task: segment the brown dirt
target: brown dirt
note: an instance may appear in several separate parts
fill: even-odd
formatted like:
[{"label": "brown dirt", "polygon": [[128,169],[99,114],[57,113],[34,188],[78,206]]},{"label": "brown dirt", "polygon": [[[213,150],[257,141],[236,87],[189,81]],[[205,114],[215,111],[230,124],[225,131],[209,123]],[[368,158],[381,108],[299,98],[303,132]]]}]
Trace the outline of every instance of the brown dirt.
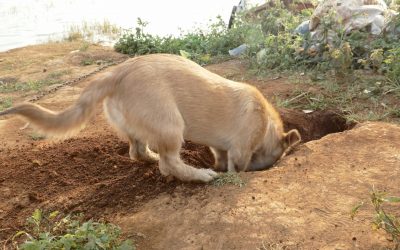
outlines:
[{"label": "brown dirt", "polygon": [[[349,219],[348,213],[355,203],[367,197],[369,188],[372,184],[395,195],[400,195],[398,181],[400,174],[400,127],[388,124],[367,124],[345,133],[326,136],[320,140],[308,142],[297,149],[274,168],[267,171],[240,174],[247,184],[243,189],[233,186],[215,187],[211,185],[190,184],[167,180],[161,177],[156,165],[130,161],[128,157],[128,144],[117,137],[107,124],[99,108],[99,113],[82,132],[73,138],[60,142],[45,140],[34,140],[32,129],[18,130],[24,123],[17,118],[0,121],[0,239],[0,243],[23,226],[24,220],[35,208],[56,209],[65,212],[84,212],[87,217],[102,218],[121,225],[126,236],[135,236],[140,249],[254,249],[261,246],[263,242],[271,242],[302,249],[366,249],[386,247],[389,243],[381,232],[373,232],[370,227],[371,213],[361,213],[354,222]],[[286,128],[299,128],[305,141],[318,139],[327,134],[344,130],[348,126],[334,111],[307,113],[280,109]],[[46,107],[59,110],[69,106],[89,82],[90,78],[74,86],[66,86],[37,102]],[[208,148],[187,142],[182,151],[183,160],[197,167],[211,167],[213,160]],[[295,88],[284,79],[264,81],[253,79],[251,83],[257,86],[262,85],[261,89],[266,96],[290,94]],[[230,78],[238,78],[245,69],[242,63],[236,60],[207,67],[212,71]],[[66,54],[71,48],[59,52],[64,61],[68,61]],[[29,54],[33,56],[38,52],[35,46]],[[84,67],[66,63],[70,67],[81,67],[81,73]]]}]

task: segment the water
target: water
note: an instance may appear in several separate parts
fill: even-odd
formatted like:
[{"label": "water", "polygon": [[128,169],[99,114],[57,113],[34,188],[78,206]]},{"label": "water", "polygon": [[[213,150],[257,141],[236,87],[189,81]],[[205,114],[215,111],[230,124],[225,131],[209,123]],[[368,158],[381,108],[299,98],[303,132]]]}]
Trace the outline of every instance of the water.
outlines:
[{"label": "water", "polygon": [[51,39],[61,39],[71,25],[81,25],[85,22],[89,23],[103,23],[105,20],[122,28],[127,29],[136,27],[136,21],[138,17],[149,23],[145,31],[159,35],[179,35],[181,30],[190,30],[194,27],[203,27],[218,15],[222,17],[224,21],[228,22],[233,5],[238,4],[238,0],[173,0],[167,1],[133,0],[22,0],[0,0],[0,51],[5,51],[14,48],[45,42]]}]

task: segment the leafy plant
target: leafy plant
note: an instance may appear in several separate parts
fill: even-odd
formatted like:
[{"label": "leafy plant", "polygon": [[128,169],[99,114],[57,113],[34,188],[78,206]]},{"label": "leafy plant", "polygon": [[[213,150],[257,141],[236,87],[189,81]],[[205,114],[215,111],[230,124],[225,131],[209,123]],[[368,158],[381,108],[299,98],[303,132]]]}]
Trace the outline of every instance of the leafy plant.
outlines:
[{"label": "leafy plant", "polygon": [[[391,236],[394,243],[394,249],[400,249],[400,219],[393,214],[387,212],[383,205],[388,204],[400,203],[400,197],[388,196],[385,192],[378,191],[373,188],[370,195],[370,200],[373,206],[375,215],[374,217],[373,224],[376,229],[383,229]],[[351,213],[351,217],[353,220],[359,210],[364,204],[364,202],[357,205],[352,209]]]},{"label": "leafy plant", "polygon": [[219,17],[216,22],[210,25],[209,30],[205,31],[198,28],[193,31],[182,34],[178,37],[169,36],[163,37],[152,35],[144,31],[148,23],[139,18],[137,21],[137,26],[135,31],[127,31],[119,40],[115,45],[116,51],[131,55],[139,55],[155,53],[160,53],[181,54],[181,50],[187,52],[187,57],[200,63],[208,63],[210,59],[210,56],[219,56],[228,54],[228,50],[234,48],[243,43],[244,34],[237,28],[230,29],[226,29],[226,25],[223,20]]},{"label": "leafy plant", "polygon": [[49,213],[43,213],[41,209],[36,209],[33,213],[27,220],[26,230],[17,232],[13,238],[13,243],[17,249],[26,250],[47,249],[51,250],[60,249],[70,250],[75,249],[96,250],[100,249],[127,250],[134,250],[135,248],[131,240],[122,241],[120,236],[121,232],[119,227],[109,223],[101,222],[96,222],[92,220],[83,222],[83,215],[71,215],[63,216],[57,211]]}]

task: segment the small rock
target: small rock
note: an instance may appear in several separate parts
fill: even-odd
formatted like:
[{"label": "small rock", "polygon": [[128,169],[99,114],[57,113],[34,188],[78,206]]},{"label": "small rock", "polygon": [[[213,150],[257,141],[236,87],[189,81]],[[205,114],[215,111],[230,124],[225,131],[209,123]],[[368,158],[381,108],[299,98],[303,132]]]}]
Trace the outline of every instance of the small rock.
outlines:
[{"label": "small rock", "polygon": [[32,163],[33,166],[36,167],[40,167],[42,165],[40,161],[38,160],[33,160]]}]

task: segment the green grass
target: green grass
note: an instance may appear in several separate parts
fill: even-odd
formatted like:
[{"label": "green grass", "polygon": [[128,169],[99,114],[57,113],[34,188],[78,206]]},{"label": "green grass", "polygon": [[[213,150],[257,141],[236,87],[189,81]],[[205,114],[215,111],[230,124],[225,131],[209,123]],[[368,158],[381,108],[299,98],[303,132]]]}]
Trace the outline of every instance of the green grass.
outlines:
[{"label": "green grass", "polygon": [[94,41],[96,36],[100,36],[105,37],[112,40],[117,39],[122,33],[122,29],[106,20],[102,22],[98,22],[92,23],[84,22],[79,25],[73,25],[69,27],[64,38],[65,41]]},{"label": "green grass", "polygon": [[34,132],[29,135],[32,140],[37,141],[42,140],[46,138],[44,135]]},{"label": "green grass", "polygon": [[50,72],[46,78],[47,79],[52,79],[56,80],[61,78],[64,75],[71,74],[72,71],[70,70],[62,70],[58,71]]},{"label": "green grass", "polygon": [[26,228],[25,230],[17,232],[12,239],[12,245],[17,249],[25,250],[48,249],[66,249],[109,250],[136,250],[135,246],[131,240],[123,240],[121,237],[121,229],[117,226],[103,221],[83,220],[83,215],[71,215],[63,216],[57,211],[49,213],[44,213],[41,209],[36,209],[31,216],[27,219]]},{"label": "green grass", "polygon": [[69,70],[62,70],[60,71],[56,71],[49,73],[46,77],[46,78],[39,80],[31,80],[24,82],[7,82],[0,85],[0,93],[26,92],[31,91],[37,91],[41,90],[45,87],[58,83],[59,83],[60,79],[63,75],[69,74],[72,72]]},{"label": "green grass", "polygon": [[239,187],[243,187],[246,183],[240,178],[239,174],[235,173],[227,172],[228,173],[223,173],[221,174],[216,178],[212,181],[212,185],[219,187],[221,186],[228,185],[234,185]]},{"label": "green grass", "polygon": [[81,63],[82,66],[86,66],[95,64],[95,60],[90,58],[89,58],[82,60]]},{"label": "green grass", "polygon": [[34,80],[25,82],[21,82],[6,84],[1,85],[0,88],[0,92],[3,93],[21,92],[36,91],[40,90],[44,87],[52,85],[58,82],[54,79],[45,79],[43,80]]},{"label": "green grass", "polygon": [[13,103],[13,101],[11,97],[6,97],[4,98],[0,98],[0,111],[2,111],[6,109],[11,107]]}]

